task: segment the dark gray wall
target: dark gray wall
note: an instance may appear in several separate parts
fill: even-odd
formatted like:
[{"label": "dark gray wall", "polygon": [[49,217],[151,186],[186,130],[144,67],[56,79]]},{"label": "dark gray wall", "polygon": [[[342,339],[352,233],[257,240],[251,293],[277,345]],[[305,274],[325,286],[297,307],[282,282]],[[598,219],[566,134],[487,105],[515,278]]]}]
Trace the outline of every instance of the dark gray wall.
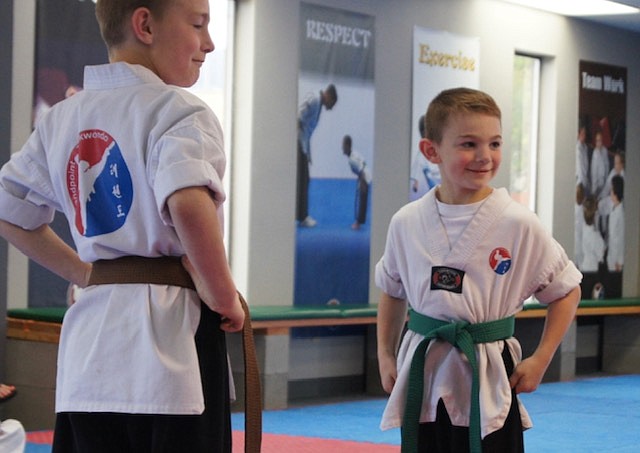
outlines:
[{"label": "dark gray wall", "polygon": [[[13,22],[13,1],[2,1],[0,5],[0,43],[4,43],[0,47],[0,162],[4,163],[10,157],[11,105],[11,96],[12,86],[11,82],[12,64],[12,46],[7,44],[12,42]],[[4,376],[6,326],[7,288],[7,245],[6,241],[0,241],[0,382]]]}]

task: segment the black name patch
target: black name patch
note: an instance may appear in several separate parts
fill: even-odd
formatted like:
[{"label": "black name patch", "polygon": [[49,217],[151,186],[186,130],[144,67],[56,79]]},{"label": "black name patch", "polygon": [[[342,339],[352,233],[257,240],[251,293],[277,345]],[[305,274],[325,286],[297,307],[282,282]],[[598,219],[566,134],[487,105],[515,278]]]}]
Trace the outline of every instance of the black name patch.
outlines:
[{"label": "black name patch", "polygon": [[442,266],[432,266],[431,283],[431,290],[444,290],[460,294],[462,290],[463,279],[466,272],[453,268]]}]

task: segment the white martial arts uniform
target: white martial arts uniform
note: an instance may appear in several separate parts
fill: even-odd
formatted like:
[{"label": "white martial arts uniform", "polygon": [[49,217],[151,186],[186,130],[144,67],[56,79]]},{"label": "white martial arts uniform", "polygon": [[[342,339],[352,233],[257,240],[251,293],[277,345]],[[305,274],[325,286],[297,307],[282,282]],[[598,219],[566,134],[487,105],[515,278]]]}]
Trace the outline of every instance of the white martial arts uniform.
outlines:
[{"label": "white martial arts uniform", "polygon": [[[457,234],[448,235],[440,218],[435,195],[435,188],[422,198],[405,206],[396,213],[390,223],[385,251],[375,270],[376,284],[390,296],[407,300],[415,311],[437,319],[477,323],[501,319],[514,315],[521,310],[525,300],[534,293],[541,303],[549,303],[565,295],[580,284],[581,275],[562,248],[543,227],[533,213],[511,199],[505,189],[496,189],[488,198],[474,205],[442,205],[447,222],[460,225],[456,217],[471,217],[470,223]],[[428,349],[425,364],[425,383],[421,422],[435,421],[438,400],[442,398],[454,426],[469,426],[471,379],[470,367],[459,351],[445,341],[432,341]],[[504,341],[476,345],[480,382],[480,401],[482,437],[501,428],[511,405],[511,391],[501,355]],[[398,377],[383,416],[380,428],[385,429],[401,426],[405,404],[409,370],[414,350],[424,336],[409,330],[402,341],[398,355]],[[465,272],[457,288],[460,292],[432,288],[432,266],[442,266]],[[521,350],[517,339],[506,340],[515,364],[521,360]],[[531,427],[529,416],[521,405],[523,427]],[[441,269],[440,274],[449,272]]]},{"label": "white martial arts uniform", "polygon": [[582,261],[579,266],[579,268],[582,272],[589,273],[594,273],[598,271],[600,263],[604,261],[604,258],[606,246],[605,242],[601,234],[595,225],[589,225],[585,223],[583,224],[582,239],[582,245],[583,249],[582,256]]},{"label": "white martial arts uniform", "polygon": [[[67,216],[80,259],[88,262],[130,255],[153,257],[183,255],[184,251],[173,228],[166,204],[167,198],[178,189],[195,186],[207,186],[215,196],[222,225],[222,203],[225,197],[221,180],[225,166],[221,127],[213,112],[198,98],[182,89],[167,85],[151,71],[141,66],[117,63],[85,68],[84,90],[57,104],[43,116],[27,143],[0,172],[0,217],[29,230],[52,221],[55,208]],[[56,405],[56,412],[109,412],[171,414],[199,414],[205,409],[194,337],[200,318],[200,301],[193,290],[161,285],[100,285],[86,288],[65,315],[59,347]]]},{"label": "white martial arts uniform", "polygon": [[610,167],[608,153],[607,149],[604,146],[594,148],[591,160],[591,175],[590,173],[591,181],[591,194],[595,196],[598,199],[608,195],[602,193],[605,187],[606,181],[610,171]]},{"label": "white martial arts uniform", "polygon": [[348,158],[348,162],[351,170],[353,174],[357,175],[358,177],[362,177],[364,181],[368,184],[370,184],[372,180],[371,174],[367,166],[364,157],[357,150],[352,150]]},{"label": "white martial arts uniform", "polygon": [[590,191],[591,187],[589,183],[590,178],[589,171],[589,160],[588,147],[585,142],[578,141],[576,145],[576,184],[582,184],[586,192]]},{"label": "white martial arts uniform", "polygon": [[625,229],[624,220],[624,208],[623,203],[620,203],[613,207],[608,219],[608,239],[607,262],[609,271],[613,272],[617,271],[616,266],[617,264],[621,269],[624,264],[624,253],[625,255],[624,240]]}]

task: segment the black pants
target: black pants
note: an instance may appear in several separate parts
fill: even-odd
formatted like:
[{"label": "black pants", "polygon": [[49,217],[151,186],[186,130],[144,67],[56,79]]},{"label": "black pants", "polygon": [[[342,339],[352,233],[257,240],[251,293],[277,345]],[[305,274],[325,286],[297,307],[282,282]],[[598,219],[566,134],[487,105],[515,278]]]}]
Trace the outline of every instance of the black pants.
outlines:
[{"label": "black pants", "polygon": [[212,311],[202,303],[201,318],[195,338],[199,361],[205,401],[205,411],[199,415],[170,415],[103,413],[58,413],[56,421],[52,453],[180,453],[184,452],[203,453],[216,452],[231,453],[231,431],[228,368],[225,335],[219,328],[220,316]]},{"label": "black pants", "polygon": [[310,180],[309,163],[309,158],[302,150],[300,143],[298,143],[297,162],[297,176],[296,199],[296,220],[303,221],[308,216],[309,196],[309,184]]},{"label": "black pants", "polygon": [[358,178],[356,190],[356,199],[355,204],[356,221],[360,224],[364,224],[366,221],[366,217],[368,201],[368,195],[369,185],[365,180],[364,176],[359,176]]},{"label": "black pants", "polygon": [[[418,438],[418,451],[422,453],[462,453],[469,452],[469,431],[468,427],[453,426],[443,401],[439,399],[435,422],[420,424]],[[482,441],[482,452],[487,453],[524,453],[523,430],[515,391],[512,390],[512,403],[503,427],[485,437]],[[505,343],[502,355],[507,375],[511,375],[515,366]]]}]

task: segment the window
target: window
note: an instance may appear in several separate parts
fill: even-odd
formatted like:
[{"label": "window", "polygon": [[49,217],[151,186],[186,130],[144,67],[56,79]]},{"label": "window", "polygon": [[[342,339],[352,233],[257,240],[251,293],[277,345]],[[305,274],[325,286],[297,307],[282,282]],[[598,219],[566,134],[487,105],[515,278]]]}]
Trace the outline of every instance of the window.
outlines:
[{"label": "window", "polygon": [[[224,133],[225,153],[227,157],[227,168],[223,182],[228,201],[231,198],[229,194],[231,189],[231,166],[232,162],[231,153],[232,148],[231,143],[232,134],[231,125],[231,97],[233,54],[233,42],[235,11],[235,0],[209,0],[211,20],[209,26],[209,32],[215,46],[214,52],[208,54],[202,67],[198,81],[189,90],[205,101],[218,117]],[[230,202],[224,204],[225,213],[224,220],[225,243],[228,248],[230,230],[229,226],[230,216]]]},{"label": "window", "polygon": [[208,54],[202,67],[198,81],[189,89],[205,101],[215,113],[226,132],[225,139],[229,133],[226,129],[229,115],[228,108],[229,104],[227,96],[228,92],[227,88],[230,84],[230,69],[233,31],[234,2],[230,0],[210,0],[210,7],[211,20],[209,26],[209,32],[215,46],[214,52]]},{"label": "window", "polygon": [[510,192],[513,199],[529,207],[532,211],[536,211],[536,198],[539,107],[541,61],[539,58],[517,54],[514,59],[513,108],[512,114],[513,120],[511,136],[512,151],[510,173]]}]

